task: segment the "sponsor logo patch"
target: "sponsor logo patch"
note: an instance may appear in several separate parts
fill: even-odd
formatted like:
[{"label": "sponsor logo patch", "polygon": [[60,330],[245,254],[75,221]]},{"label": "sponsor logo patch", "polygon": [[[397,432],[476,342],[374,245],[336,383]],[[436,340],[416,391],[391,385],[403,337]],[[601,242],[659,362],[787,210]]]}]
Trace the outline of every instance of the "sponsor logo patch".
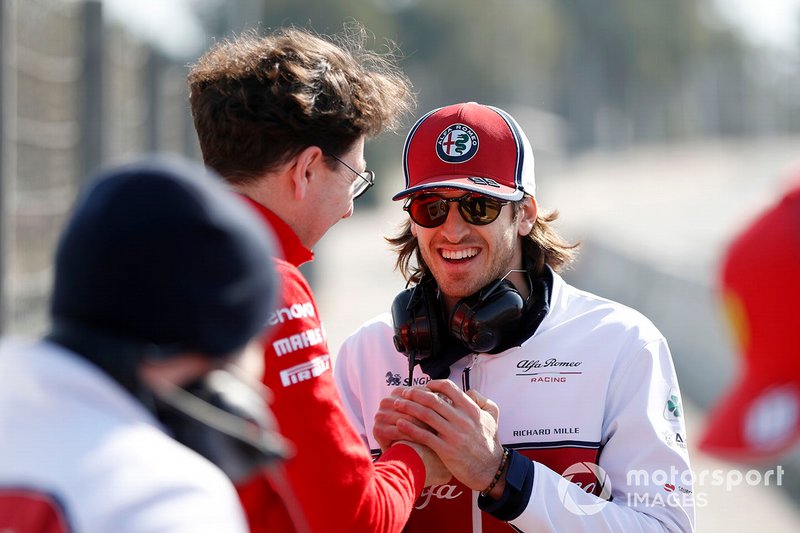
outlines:
[{"label": "sponsor logo patch", "polygon": [[443,161],[450,163],[462,163],[467,161],[476,155],[479,147],[479,140],[477,135],[470,127],[463,124],[457,123],[448,127],[439,135],[436,145],[436,152],[438,157]]},{"label": "sponsor logo patch", "polygon": [[678,421],[682,419],[683,415],[683,410],[680,398],[676,390],[674,388],[670,390],[663,413],[665,419],[671,421]]},{"label": "sponsor logo patch", "polygon": [[687,445],[684,438],[681,433],[671,430],[667,429],[662,432],[663,438],[665,443],[671,447],[683,449],[683,450],[687,449]]},{"label": "sponsor logo patch", "polygon": [[553,357],[548,359],[536,360],[522,360],[517,363],[517,367],[520,371],[515,375],[520,376],[529,377],[531,383],[566,383],[570,377],[580,375],[583,373],[577,369],[582,365],[582,361],[561,361]]},{"label": "sponsor logo patch", "polygon": [[274,350],[279,357],[312,346],[318,345],[324,341],[324,337],[320,328],[312,328],[297,334],[287,337],[275,340],[272,344]]},{"label": "sponsor logo patch", "polygon": [[385,374],[386,382],[387,386],[400,386],[402,381],[400,374],[393,373],[390,371]]},{"label": "sponsor logo patch", "polygon": [[304,381],[318,377],[331,368],[330,356],[326,354],[312,359],[309,361],[286,369],[280,372],[281,381],[284,387],[288,387]]},{"label": "sponsor logo patch", "polygon": [[315,310],[313,304],[309,301],[305,302],[297,303],[287,307],[279,308],[268,316],[268,325],[273,326],[279,323],[284,323],[284,322],[302,318],[313,317],[315,316]]},{"label": "sponsor logo patch", "polygon": [[[572,465],[565,470],[558,482],[557,488],[560,499],[565,508],[572,513],[581,516],[587,516],[599,513],[612,497],[612,488],[609,476],[599,465],[589,462],[580,462]],[[599,500],[595,499],[591,500],[574,498],[570,490],[570,483],[576,484],[587,493],[599,496]]]},{"label": "sponsor logo patch", "polygon": [[500,184],[494,180],[490,178],[476,177],[469,177],[468,180],[478,185],[490,186],[491,187],[500,188]]},{"label": "sponsor logo patch", "polygon": [[388,371],[385,376],[386,385],[392,387],[404,385],[404,386],[415,385],[413,386],[424,385],[430,381],[430,377],[424,376],[414,377],[412,382],[408,377],[404,378],[398,373],[393,373],[392,371]]},{"label": "sponsor logo patch", "polygon": [[416,510],[423,509],[427,507],[431,499],[433,498],[441,500],[450,500],[455,499],[464,494],[464,490],[457,485],[444,484],[440,485],[433,485],[424,489],[420,495],[415,505]]},{"label": "sponsor logo patch", "polygon": [[544,428],[526,429],[514,430],[512,434],[515,437],[539,436],[556,435],[576,435],[580,433],[580,427],[555,427],[553,428]]}]

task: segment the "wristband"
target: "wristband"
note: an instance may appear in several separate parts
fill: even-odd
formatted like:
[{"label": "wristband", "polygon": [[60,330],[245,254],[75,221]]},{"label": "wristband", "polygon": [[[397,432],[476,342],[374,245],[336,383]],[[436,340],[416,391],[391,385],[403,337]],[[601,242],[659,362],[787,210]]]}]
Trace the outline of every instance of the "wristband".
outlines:
[{"label": "wristband", "polygon": [[493,479],[487,488],[480,492],[480,495],[486,497],[496,485],[502,475],[509,457],[509,449],[504,447],[503,448],[503,455],[499,466],[497,470]]},{"label": "wristband", "polygon": [[519,517],[531,502],[536,467],[536,463],[513,449],[509,449],[509,456],[506,467],[504,491],[501,497],[497,500],[490,497],[479,496],[478,503],[480,509],[500,520],[508,522]]}]

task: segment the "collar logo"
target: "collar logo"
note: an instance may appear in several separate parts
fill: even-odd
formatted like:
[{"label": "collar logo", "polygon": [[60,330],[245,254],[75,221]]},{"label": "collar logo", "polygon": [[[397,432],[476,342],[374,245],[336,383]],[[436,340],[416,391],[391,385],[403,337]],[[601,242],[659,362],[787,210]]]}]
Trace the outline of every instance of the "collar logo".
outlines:
[{"label": "collar logo", "polygon": [[469,160],[476,155],[479,147],[479,140],[477,134],[469,127],[463,124],[457,123],[446,128],[438,137],[436,145],[436,152],[438,157],[443,161],[449,163],[463,163]]}]

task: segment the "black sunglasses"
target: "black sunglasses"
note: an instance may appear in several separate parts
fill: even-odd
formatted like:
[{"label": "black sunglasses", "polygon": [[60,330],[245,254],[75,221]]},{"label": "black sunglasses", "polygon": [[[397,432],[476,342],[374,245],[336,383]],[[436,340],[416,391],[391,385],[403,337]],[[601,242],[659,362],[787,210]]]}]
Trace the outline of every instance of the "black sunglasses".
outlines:
[{"label": "black sunglasses", "polygon": [[457,203],[459,212],[464,221],[474,225],[486,225],[497,219],[503,206],[510,202],[470,192],[462,196],[453,198],[445,198],[437,194],[421,194],[410,199],[403,208],[415,223],[426,228],[433,228],[442,225],[447,218],[451,203]]},{"label": "black sunglasses", "polygon": [[370,170],[366,170],[362,173],[359,172],[339,158],[331,154],[326,154],[328,155],[343,165],[357,175],[361,179],[355,182],[353,200],[363,195],[370,187],[374,185],[375,177],[375,173]]}]

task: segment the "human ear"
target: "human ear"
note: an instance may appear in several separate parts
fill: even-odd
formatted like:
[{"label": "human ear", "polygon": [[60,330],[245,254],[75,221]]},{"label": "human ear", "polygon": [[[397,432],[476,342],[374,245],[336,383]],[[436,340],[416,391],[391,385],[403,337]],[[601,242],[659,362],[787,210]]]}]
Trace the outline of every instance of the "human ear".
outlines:
[{"label": "human ear", "polygon": [[523,200],[518,222],[518,233],[522,236],[528,235],[533,229],[538,213],[538,208],[534,198],[525,196]]},{"label": "human ear", "polygon": [[295,200],[301,200],[305,198],[312,183],[319,173],[321,164],[324,164],[324,155],[321,149],[316,146],[309,146],[294,157],[295,161],[291,176],[294,192],[294,196]]}]

